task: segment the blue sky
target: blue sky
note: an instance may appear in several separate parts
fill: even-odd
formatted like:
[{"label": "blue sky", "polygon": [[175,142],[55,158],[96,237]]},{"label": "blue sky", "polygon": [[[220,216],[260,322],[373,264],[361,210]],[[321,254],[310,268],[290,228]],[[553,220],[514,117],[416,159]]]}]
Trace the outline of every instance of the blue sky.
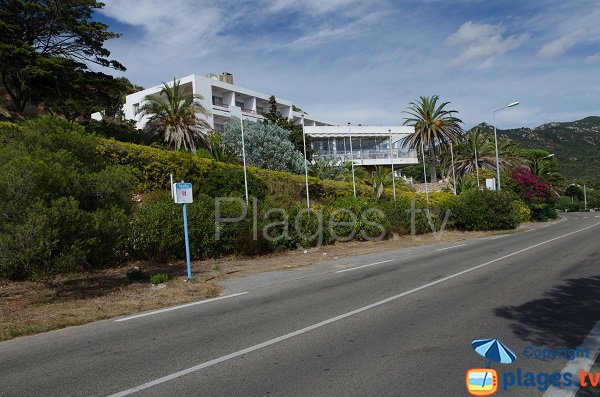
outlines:
[{"label": "blue sky", "polygon": [[123,74],[135,83],[147,86],[190,74],[232,72],[236,84],[291,100],[310,114],[333,123],[401,124],[407,104],[423,95],[438,95],[458,112],[468,128],[480,122],[491,123],[493,110],[515,100],[521,101],[520,106],[498,113],[497,122],[499,128],[536,125],[556,121],[569,121],[600,113],[600,3],[596,0],[497,0],[416,0],[410,1],[304,0],[234,0],[206,1],[176,0],[105,0],[106,6],[95,17],[124,36],[106,44],[114,57],[129,69]]}]

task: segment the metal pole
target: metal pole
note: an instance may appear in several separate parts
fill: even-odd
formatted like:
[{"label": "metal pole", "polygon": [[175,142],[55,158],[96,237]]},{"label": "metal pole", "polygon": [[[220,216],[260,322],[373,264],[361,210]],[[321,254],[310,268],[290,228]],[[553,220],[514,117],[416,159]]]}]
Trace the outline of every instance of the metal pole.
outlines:
[{"label": "metal pole", "polygon": [[451,152],[452,170],[453,174],[454,194],[455,196],[457,194],[456,185],[455,169],[453,151],[453,145],[452,143],[450,144],[451,148]]},{"label": "metal pole", "polygon": [[392,173],[393,193],[394,201],[396,201],[396,189],[395,180],[394,165],[394,161],[392,147],[392,138],[391,129],[388,130],[389,134],[389,148],[391,163]]},{"label": "metal pole", "polygon": [[189,241],[188,232],[187,215],[186,204],[183,204],[183,211],[184,229],[185,245],[186,251],[186,255],[187,271],[188,281],[192,279],[191,267],[190,260],[190,252]]},{"label": "metal pole", "polygon": [[243,118],[241,114],[240,115],[241,137],[242,143],[243,165],[244,176],[245,192],[246,206],[249,203],[248,192],[247,171],[246,166],[245,145],[244,133]]},{"label": "metal pole", "polygon": [[425,188],[427,204],[429,206],[428,192],[427,179],[426,173],[425,158],[425,152],[423,139],[421,143],[422,148],[423,168],[425,184]]},{"label": "metal pole", "polygon": [[476,142],[474,147],[475,153],[475,162],[476,170],[477,182],[478,190],[480,187],[480,183],[478,165],[477,148],[477,144]]},{"label": "metal pole", "polygon": [[348,122],[349,135],[351,160],[352,180],[354,197],[356,197],[356,186],[355,181],[354,162],[353,155],[352,138],[351,131],[350,122]]},{"label": "metal pole", "polygon": [[587,201],[586,186],[584,182],[584,184],[584,209],[587,210]]},{"label": "metal pole", "polygon": [[305,125],[304,118],[304,114],[302,114],[302,124],[303,140],[305,167],[305,178],[306,192],[307,208],[310,209],[310,201],[309,192],[308,175],[307,155],[306,144],[305,136],[304,123]]},{"label": "metal pole", "polygon": [[494,111],[493,114],[494,134],[495,142],[495,146],[496,166],[497,186],[497,191],[501,191],[500,175],[499,162],[498,145],[496,128],[495,115],[496,111]]}]

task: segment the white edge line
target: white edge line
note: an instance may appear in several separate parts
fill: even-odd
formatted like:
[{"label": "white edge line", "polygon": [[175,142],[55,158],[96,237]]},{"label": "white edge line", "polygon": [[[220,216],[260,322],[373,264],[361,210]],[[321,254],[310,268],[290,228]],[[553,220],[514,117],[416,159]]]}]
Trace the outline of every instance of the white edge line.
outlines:
[{"label": "white edge line", "polygon": [[132,388],[111,395],[108,397],[124,397],[183,376],[214,365],[266,347],[302,334],[329,324],[371,309],[433,286],[471,272],[489,265],[538,247],[557,240],[586,230],[596,226],[600,225],[600,221],[592,225],[542,242],[514,252],[476,266],[401,293],[354,310],[320,322],[267,341],[188,368],[142,384]]},{"label": "white edge line", "polygon": [[113,320],[117,322],[121,322],[139,318],[153,315],[175,310],[216,301],[248,294],[248,291],[239,293],[223,296],[205,300],[184,304],[163,309],[143,313]]},{"label": "white edge line", "polygon": [[[579,372],[582,370],[588,372],[593,365],[600,352],[600,321],[598,321],[579,347],[583,352],[586,348],[589,354],[588,357],[580,357],[568,362],[560,374],[569,373],[573,374],[576,379],[572,379],[579,385]],[[577,393],[580,387],[559,388],[552,386],[545,392],[544,397],[574,397]]]},{"label": "white edge line", "polygon": [[459,247],[467,245],[466,242],[465,244],[461,244],[453,246],[441,248],[434,250],[435,251],[441,251],[450,249]]},{"label": "white edge line", "polygon": [[391,259],[387,260],[386,260],[369,264],[359,266],[351,268],[341,270],[334,272],[337,273],[341,273],[355,270],[359,269],[376,265],[390,262],[393,260]]}]

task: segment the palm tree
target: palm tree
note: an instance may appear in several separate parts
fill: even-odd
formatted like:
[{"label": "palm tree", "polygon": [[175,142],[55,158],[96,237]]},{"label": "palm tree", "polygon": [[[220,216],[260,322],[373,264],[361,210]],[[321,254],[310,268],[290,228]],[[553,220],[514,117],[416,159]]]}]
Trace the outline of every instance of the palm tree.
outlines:
[{"label": "palm tree", "polygon": [[383,194],[384,188],[388,186],[392,186],[393,175],[391,170],[387,167],[377,166],[373,172],[373,178],[372,182],[373,188],[375,193],[378,198]]},{"label": "palm tree", "polygon": [[407,111],[403,113],[410,115],[405,120],[404,124],[414,126],[415,132],[403,139],[402,143],[404,147],[420,150],[421,148],[426,146],[429,150],[430,171],[431,175],[431,182],[437,182],[436,163],[436,146],[446,146],[451,143],[456,142],[462,133],[462,129],[459,124],[463,121],[453,116],[457,111],[444,109],[450,102],[445,102],[438,105],[439,96],[435,95],[431,97],[421,97],[419,103],[411,102]]},{"label": "palm tree", "polygon": [[210,127],[208,123],[197,115],[209,115],[209,113],[199,102],[203,98],[199,95],[186,92],[180,87],[180,82],[174,79],[171,86],[163,82],[163,87],[158,96],[148,96],[144,98],[145,103],[141,109],[141,114],[150,116],[145,128],[150,134],[164,136],[164,141],[168,144],[174,144],[177,150],[182,147],[195,153],[197,140],[205,141],[206,133]]},{"label": "palm tree", "polygon": [[[457,177],[476,173],[477,169],[481,170],[485,169],[492,170],[496,169],[495,147],[490,135],[484,133],[477,127],[462,135],[459,142],[454,147],[454,161]],[[520,149],[517,143],[508,139],[501,139],[498,146],[500,165],[501,170],[524,162]],[[442,151],[442,166],[448,169],[452,166],[450,162],[450,152]]]}]

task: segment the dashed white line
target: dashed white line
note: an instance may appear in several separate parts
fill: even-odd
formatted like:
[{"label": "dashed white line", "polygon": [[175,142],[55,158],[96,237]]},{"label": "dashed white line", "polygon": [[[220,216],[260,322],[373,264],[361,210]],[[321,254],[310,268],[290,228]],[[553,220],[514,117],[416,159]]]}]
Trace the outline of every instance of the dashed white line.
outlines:
[{"label": "dashed white line", "polygon": [[335,272],[337,273],[341,273],[355,270],[372,266],[380,264],[387,263],[392,261],[392,259],[388,259],[390,260],[386,260],[369,264],[359,266],[341,270]]},{"label": "dashed white line", "polygon": [[243,292],[219,297],[185,304],[180,305],[167,308],[139,314],[127,317],[121,318],[114,320],[117,322],[121,322],[139,318],[158,314],[197,305],[204,304],[216,301],[235,297],[243,295],[248,294],[248,292]]},{"label": "dashed white line", "polygon": [[465,244],[461,244],[453,246],[441,248],[434,250],[435,251],[441,251],[455,248],[467,245],[466,242]]},{"label": "dashed white line", "polygon": [[600,221],[590,226],[553,238],[536,244],[462,271],[387,298],[331,318],[292,332],[249,347],[179,371],[170,374],[139,385],[129,389],[110,395],[109,397],[124,397],[198,371],[229,360],[286,340],[319,328],[366,311],[428,288],[482,268],[516,255],[560,239],[586,230],[596,226],[600,225]]},{"label": "dashed white line", "polygon": [[[598,321],[578,349],[578,351],[587,351],[588,353],[587,357],[578,357],[568,363],[561,372],[560,374],[571,373],[573,376],[575,384],[579,384],[579,372],[582,371],[588,372],[594,363],[600,351],[600,321]],[[574,397],[577,393],[580,387],[574,387],[564,388],[552,386],[545,392],[544,397]]]}]

